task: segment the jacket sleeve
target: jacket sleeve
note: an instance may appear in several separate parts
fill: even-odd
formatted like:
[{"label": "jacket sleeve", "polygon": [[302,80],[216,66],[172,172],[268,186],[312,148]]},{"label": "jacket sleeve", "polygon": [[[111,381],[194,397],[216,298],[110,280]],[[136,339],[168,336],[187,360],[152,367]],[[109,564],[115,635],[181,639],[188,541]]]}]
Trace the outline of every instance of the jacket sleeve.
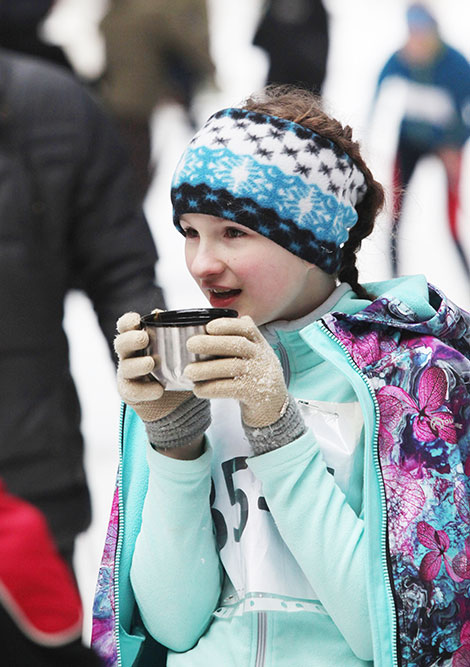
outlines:
[{"label": "jacket sleeve", "polygon": [[372,660],[372,643],[366,589],[364,523],[355,513],[347,502],[344,495],[327,470],[319,448],[310,429],[303,436],[285,446],[262,455],[248,459],[249,466],[263,485],[264,496],[281,535],[304,572],[325,608],[356,655],[363,660]]},{"label": "jacket sleeve", "polygon": [[149,482],[143,510],[141,530],[137,540],[131,568],[131,582],[143,622],[150,634],[160,643],[175,651],[185,651],[193,647],[207,628],[221,593],[221,568],[215,543],[210,505],[211,473],[210,468],[211,450],[207,449],[203,455],[194,461],[180,461],[165,456],[153,450],[149,444],[147,458],[149,465]]},{"label": "jacket sleeve", "polygon": [[470,65],[464,56],[455,50],[449,47],[449,63],[447,81],[452,93],[458,116],[458,120],[455,127],[450,129],[449,142],[461,147],[470,136]]},{"label": "jacket sleeve", "polygon": [[75,118],[80,124],[77,129],[80,144],[78,150],[81,157],[77,164],[75,178],[75,187],[70,204],[71,218],[69,222],[70,286],[84,290],[91,300],[103,331],[111,349],[115,333],[115,324],[118,317],[130,309],[142,313],[157,307],[165,307],[162,292],[156,283],[155,268],[158,257],[154,241],[141,205],[137,197],[133,174],[127,156],[111,120],[85,90],[75,90]]},{"label": "jacket sleeve", "polygon": [[409,78],[405,65],[400,61],[399,52],[392,54],[383,67],[379,74],[377,82],[377,92],[381,86],[386,79],[393,76],[400,76],[404,77]]},{"label": "jacket sleeve", "polygon": [[398,53],[393,53],[385,63],[379,73],[368,113],[369,117],[369,120],[371,120],[375,112],[379,97],[382,90],[382,87],[386,79],[395,76],[400,77],[409,78],[405,68],[399,59]]}]

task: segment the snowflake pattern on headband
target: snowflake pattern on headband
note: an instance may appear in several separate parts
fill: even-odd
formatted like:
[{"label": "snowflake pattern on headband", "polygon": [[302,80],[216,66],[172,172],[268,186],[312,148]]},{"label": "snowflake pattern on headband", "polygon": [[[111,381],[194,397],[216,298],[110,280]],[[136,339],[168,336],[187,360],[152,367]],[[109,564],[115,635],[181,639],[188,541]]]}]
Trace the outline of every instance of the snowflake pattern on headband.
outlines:
[{"label": "snowflake pattern on headband", "polygon": [[300,125],[280,118],[241,109],[225,109],[213,115],[195,136],[182,157],[174,174],[172,192],[175,225],[179,226],[179,218],[183,213],[198,212],[236,221],[266,236],[295,254],[319,266],[329,273],[334,273],[339,267],[342,247],[347,240],[350,228],[358,221],[355,206],[362,198],[366,189],[364,176],[347,154],[331,141]]}]

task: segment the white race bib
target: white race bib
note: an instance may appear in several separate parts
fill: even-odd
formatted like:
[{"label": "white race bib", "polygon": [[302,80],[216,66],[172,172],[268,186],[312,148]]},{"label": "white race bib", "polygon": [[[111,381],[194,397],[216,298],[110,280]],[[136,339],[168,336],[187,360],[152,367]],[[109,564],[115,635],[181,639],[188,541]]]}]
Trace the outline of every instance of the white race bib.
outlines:
[{"label": "white race bib", "polygon": [[[222,604],[215,614],[223,616],[251,611],[314,611],[326,613],[296,560],[281,538],[264,498],[261,483],[248,468],[246,460],[252,453],[242,427],[238,402],[227,399],[212,401],[213,421],[209,435],[214,450],[212,506],[221,559],[229,581]],[[302,400],[298,402],[304,420],[314,433],[326,463],[338,486],[346,491],[353,467],[354,454],[358,445],[362,427],[362,414],[358,403],[345,403],[341,404]]]}]

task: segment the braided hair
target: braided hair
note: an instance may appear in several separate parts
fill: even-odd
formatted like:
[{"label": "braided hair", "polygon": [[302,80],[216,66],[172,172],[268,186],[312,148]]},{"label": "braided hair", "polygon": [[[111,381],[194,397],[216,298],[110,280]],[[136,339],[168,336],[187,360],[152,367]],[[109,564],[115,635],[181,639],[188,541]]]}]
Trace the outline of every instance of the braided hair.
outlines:
[{"label": "braided hair", "polygon": [[352,129],[348,126],[344,126],[337,120],[329,116],[322,108],[322,102],[320,97],[307,90],[288,85],[274,84],[266,87],[259,95],[252,95],[243,102],[242,107],[248,110],[280,117],[304,126],[332,141],[348,154],[364,175],[367,186],[367,190],[363,199],[356,207],[358,219],[355,225],[351,228],[347,242],[343,245],[341,264],[337,276],[340,281],[349,283],[359,298],[372,298],[358,281],[358,270],[356,264],[357,255],[363,239],[370,235],[373,230],[376,218],[384,204],[384,189],[374,178],[361,155],[359,144],[352,139]]}]

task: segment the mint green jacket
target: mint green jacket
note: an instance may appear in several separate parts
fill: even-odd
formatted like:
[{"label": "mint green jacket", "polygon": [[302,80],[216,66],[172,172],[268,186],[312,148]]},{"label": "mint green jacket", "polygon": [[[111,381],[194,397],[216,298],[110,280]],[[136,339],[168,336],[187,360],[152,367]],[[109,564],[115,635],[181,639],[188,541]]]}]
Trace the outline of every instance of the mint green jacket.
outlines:
[{"label": "mint green jacket", "polygon": [[[248,464],[262,481],[266,499],[288,545],[294,549],[298,534],[318,509],[331,519],[321,532],[320,546],[334,540],[334,528],[351,539],[345,541],[344,558],[328,564],[328,552],[318,562],[323,578],[332,570],[328,587],[315,579],[315,589],[345,639],[346,653],[322,664],[360,665],[370,662],[381,666],[434,664],[435,659],[450,659],[466,650],[468,612],[459,601],[465,597],[467,572],[463,557],[469,536],[470,506],[462,489],[470,447],[467,424],[470,412],[470,400],[465,379],[470,374],[468,316],[428,287],[421,276],[367,287],[381,297],[352,313],[331,312],[300,330],[302,344],[327,361],[353,390],[361,406],[364,431],[362,506],[353,492],[347,503],[322,465],[315,439],[310,431],[283,448],[248,460]],[[95,603],[94,645],[109,665],[165,665],[165,659],[141,622],[135,604],[130,571],[149,481],[144,428],[132,410],[124,409],[122,429],[122,456],[118,485]],[[189,601],[195,621],[190,633],[185,637],[191,614],[181,620],[182,639],[169,636],[165,627],[153,628],[150,617],[144,620],[153,635],[173,646],[175,651],[185,651],[218,624],[210,622],[221,592],[220,568],[216,550],[204,546],[212,542],[208,502],[206,511],[195,517],[210,537],[201,539],[201,558],[208,566],[195,572],[205,590],[204,600]],[[280,655],[276,664],[276,644],[281,644],[282,628],[276,627],[275,613],[264,617],[273,644],[232,665],[289,664],[289,654]],[[290,660],[303,659],[299,646],[308,645],[307,614],[286,614],[280,625],[287,624],[291,635]],[[195,462],[185,462],[188,478],[198,476],[209,495],[209,450]],[[304,488],[322,488],[316,502],[326,504],[309,512]],[[172,475],[173,460],[158,462],[158,476]],[[316,570],[315,564],[303,560],[302,550],[294,554],[307,574]],[[305,399],[301,376],[294,377],[293,394]],[[284,512],[292,503],[303,510],[297,522]],[[434,602],[431,606],[416,607],[417,590]],[[149,568],[149,579],[163,573],[157,558],[156,568]],[[347,618],[351,612],[360,616],[361,624]],[[351,590],[344,588],[349,567]],[[178,597],[177,587],[167,592]],[[301,489],[302,497],[296,499],[296,489]]]}]

